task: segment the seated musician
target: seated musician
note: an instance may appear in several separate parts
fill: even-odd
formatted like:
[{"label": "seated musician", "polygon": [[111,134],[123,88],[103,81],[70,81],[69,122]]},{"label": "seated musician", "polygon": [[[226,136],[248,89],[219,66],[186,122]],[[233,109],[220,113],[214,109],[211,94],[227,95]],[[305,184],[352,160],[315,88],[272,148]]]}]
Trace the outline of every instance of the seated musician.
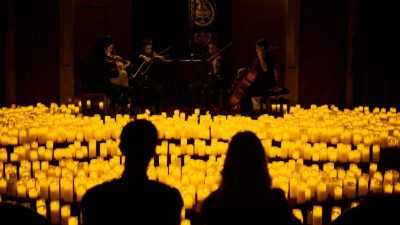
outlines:
[{"label": "seated musician", "polygon": [[226,93],[227,88],[229,83],[229,72],[228,68],[227,57],[223,55],[216,41],[211,41],[208,45],[208,53],[209,57],[207,60],[207,64],[209,68],[208,81],[204,82],[200,81],[196,81],[189,86],[190,91],[193,105],[196,107],[200,106],[204,110],[210,109],[219,102],[219,92]]},{"label": "seated musician", "polygon": [[253,112],[253,106],[252,97],[257,96],[264,96],[268,94],[270,89],[275,87],[277,83],[275,73],[275,57],[270,50],[268,41],[264,39],[259,39],[255,45],[255,49],[257,56],[253,64],[252,68],[242,68],[238,70],[238,78],[244,77],[252,70],[256,72],[258,77],[253,81],[244,94],[241,100],[241,104],[240,109],[242,114],[249,114]]},{"label": "seated musician", "polygon": [[90,67],[91,71],[90,75],[88,88],[91,93],[104,93],[110,96],[109,110],[113,111],[117,105],[121,106],[126,104],[129,97],[131,97],[131,90],[129,87],[127,73],[125,70],[130,64],[130,62],[124,60],[120,57],[114,54],[114,47],[112,39],[109,37],[102,37],[97,40],[92,50],[90,58]]},{"label": "seated musician", "polygon": [[159,112],[160,108],[159,109],[162,95],[162,87],[160,83],[156,79],[157,73],[154,69],[154,62],[165,59],[165,57],[157,54],[153,49],[153,41],[149,39],[142,40],[142,48],[140,53],[137,59],[137,65],[135,71],[133,75],[133,80],[131,80],[131,85],[135,91],[136,90],[139,97],[138,101],[136,103],[136,107],[143,108],[148,108],[155,113]]}]

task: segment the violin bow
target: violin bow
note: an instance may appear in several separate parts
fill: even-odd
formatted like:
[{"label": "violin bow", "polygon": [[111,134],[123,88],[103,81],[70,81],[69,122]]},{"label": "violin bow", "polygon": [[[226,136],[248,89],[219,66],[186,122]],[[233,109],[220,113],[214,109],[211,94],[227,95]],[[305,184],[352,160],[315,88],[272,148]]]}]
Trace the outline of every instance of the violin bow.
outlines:
[{"label": "violin bow", "polygon": [[207,61],[209,61],[214,57],[220,53],[224,50],[229,47],[234,43],[232,42],[231,42],[225,46],[211,56],[212,57],[207,58]]}]

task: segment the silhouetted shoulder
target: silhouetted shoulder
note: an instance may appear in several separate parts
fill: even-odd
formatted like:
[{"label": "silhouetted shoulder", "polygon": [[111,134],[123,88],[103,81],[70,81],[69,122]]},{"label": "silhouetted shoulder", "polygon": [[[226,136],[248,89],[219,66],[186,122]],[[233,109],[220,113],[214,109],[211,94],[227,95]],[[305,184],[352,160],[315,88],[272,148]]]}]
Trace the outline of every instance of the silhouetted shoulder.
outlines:
[{"label": "silhouetted shoulder", "polygon": [[147,224],[157,224],[164,220],[163,224],[179,224],[180,215],[183,205],[183,200],[178,190],[161,183],[146,179],[138,180],[132,180],[116,179],[97,186],[87,191],[82,201],[82,214],[85,224],[97,224],[106,221],[125,224],[132,220],[137,221],[147,221]]},{"label": "silhouetted shoulder", "polygon": [[368,224],[391,225],[400,224],[400,219],[399,215],[400,211],[400,196],[381,196],[379,197],[370,197],[362,202],[358,207],[352,208],[343,212],[337,219],[332,222],[332,225],[360,224]]},{"label": "silhouetted shoulder", "polygon": [[51,224],[47,219],[31,209],[25,207],[17,204],[1,203],[0,206],[0,218],[1,224],[25,225],[49,225]]}]

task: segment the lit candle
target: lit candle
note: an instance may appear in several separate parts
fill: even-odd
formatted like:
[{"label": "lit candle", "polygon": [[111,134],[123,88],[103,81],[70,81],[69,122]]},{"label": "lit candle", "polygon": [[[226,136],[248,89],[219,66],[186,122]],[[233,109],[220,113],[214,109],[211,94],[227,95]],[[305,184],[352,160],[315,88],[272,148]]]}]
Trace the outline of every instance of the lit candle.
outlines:
[{"label": "lit candle", "polygon": [[342,199],[342,194],[343,190],[341,186],[335,186],[334,189],[334,200],[338,200]]},{"label": "lit candle", "polygon": [[1,177],[0,178],[0,193],[2,194],[6,194],[7,186],[7,180],[5,178]]},{"label": "lit candle", "polygon": [[68,220],[71,214],[71,210],[69,205],[63,205],[61,208],[61,224],[64,225],[68,225]]},{"label": "lit candle", "polygon": [[315,225],[322,225],[322,207],[317,205],[315,205],[313,206],[312,219],[312,224]]},{"label": "lit candle", "polygon": [[187,210],[192,209],[194,204],[194,197],[192,195],[188,194],[187,194],[183,196],[184,208]]},{"label": "lit candle", "polygon": [[372,160],[374,162],[379,162],[380,160],[380,146],[378,145],[373,145],[372,148],[372,155],[373,153]]},{"label": "lit candle", "polygon": [[17,184],[17,197],[20,198],[26,198],[27,193],[27,189],[25,184],[23,183],[21,182],[23,181],[18,181]]},{"label": "lit candle", "polygon": [[60,190],[59,185],[57,177],[55,180],[57,181],[50,182],[50,199],[53,200],[59,200],[60,198]]},{"label": "lit candle", "polygon": [[101,101],[99,103],[99,109],[102,110],[104,109],[104,103],[105,102]]},{"label": "lit candle", "polygon": [[68,220],[68,225],[78,225],[78,217],[76,216],[70,216]]},{"label": "lit candle", "polygon": [[51,213],[50,218],[52,224],[59,224],[60,222],[60,204],[58,200],[55,200],[50,202],[50,209]]},{"label": "lit candle", "polygon": [[363,176],[363,175],[359,177],[358,184],[358,196],[363,196],[367,195],[368,191],[368,174],[367,176]]},{"label": "lit candle", "polygon": [[335,220],[341,213],[341,208],[339,206],[335,206],[333,207],[332,207],[331,222]]},{"label": "lit candle", "polygon": [[90,109],[91,107],[91,101],[89,100],[87,100],[86,103],[87,108]]},{"label": "lit candle", "polygon": [[46,218],[47,218],[47,212],[46,205],[40,205],[36,207],[37,209],[37,213],[41,215]]},{"label": "lit candle", "polygon": [[318,182],[317,189],[317,201],[325,201],[327,197],[327,188],[326,183],[322,182],[320,182],[319,184]]}]

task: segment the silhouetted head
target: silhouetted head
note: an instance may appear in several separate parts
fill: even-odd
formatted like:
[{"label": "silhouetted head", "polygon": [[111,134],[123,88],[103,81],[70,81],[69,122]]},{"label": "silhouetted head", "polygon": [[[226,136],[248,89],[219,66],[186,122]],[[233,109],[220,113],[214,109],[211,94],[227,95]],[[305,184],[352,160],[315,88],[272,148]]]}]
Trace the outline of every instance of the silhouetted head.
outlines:
[{"label": "silhouetted head", "polygon": [[158,133],[156,128],[152,122],[142,119],[138,119],[140,120],[135,120],[126,124],[122,130],[120,137],[120,142],[119,147],[121,151],[126,157],[127,161],[135,161],[135,163],[143,163],[143,165],[147,165],[152,157],[154,157],[158,138]]},{"label": "silhouetted head", "polygon": [[249,131],[240,132],[233,136],[229,144],[222,172],[222,181],[224,185],[232,186],[229,188],[236,188],[234,186],[250,186],[247,188],[252,189],[253,187],[270,188],[271,184],[271,180],[267,168],[267,156],[260,140],[253,132]]}]

